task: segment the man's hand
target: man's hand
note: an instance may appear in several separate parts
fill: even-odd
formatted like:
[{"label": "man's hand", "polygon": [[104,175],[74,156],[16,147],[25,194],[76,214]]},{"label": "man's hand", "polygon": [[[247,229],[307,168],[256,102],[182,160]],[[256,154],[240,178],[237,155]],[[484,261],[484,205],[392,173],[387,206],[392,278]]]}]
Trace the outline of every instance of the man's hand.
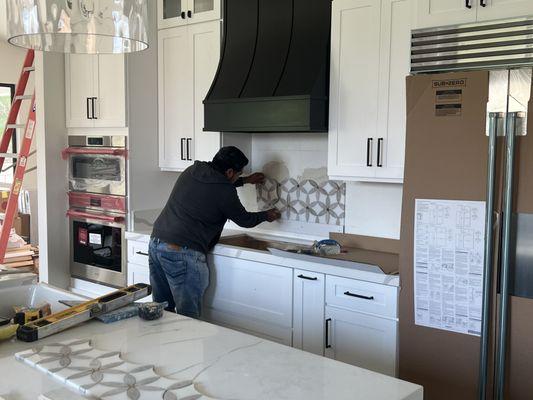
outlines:
[{"label": "man's hand", "polygon": [[267,211],[267,220],[268,222],[272,222],[277,220],[281,218],[281,214],[280,211],[274,208]]},{"label": "man's hand", "polygon": [[243,182],[246,184],[263,184],[265,180],[265,175],[262,173],[254,173],[251,175],[243,178]]}]

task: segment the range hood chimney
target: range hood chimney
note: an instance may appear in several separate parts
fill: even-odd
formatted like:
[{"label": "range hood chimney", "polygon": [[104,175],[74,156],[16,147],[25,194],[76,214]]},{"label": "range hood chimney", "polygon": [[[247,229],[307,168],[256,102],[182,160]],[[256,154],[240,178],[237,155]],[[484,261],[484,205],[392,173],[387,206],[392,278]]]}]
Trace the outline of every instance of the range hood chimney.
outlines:
[{"label": "range hood chimney", "polygon": [[223,46],[221,59],[214,81],[204,102],[205,112],[204,131],[239,132],[328,132],[330,27],[331,23],[331,0],[226,0],[224,7]]}]

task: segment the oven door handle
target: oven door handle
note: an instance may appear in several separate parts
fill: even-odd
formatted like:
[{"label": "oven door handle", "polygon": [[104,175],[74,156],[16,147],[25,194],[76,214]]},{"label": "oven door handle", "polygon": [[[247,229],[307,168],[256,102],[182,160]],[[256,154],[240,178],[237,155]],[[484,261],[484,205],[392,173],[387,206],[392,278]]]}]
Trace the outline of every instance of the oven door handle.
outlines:
[{"label": "oven door handle", "polygon": [[128,150],[124,149],[102,148],[94,148],[96,149],[87,148],[67,147],[62,152],[62,157],[65,161],[69,155],[73,154],[94,155],[103,155],[122,156],[126,158],[128,157]]},{"label": "oven door handle", "polygon": [[68,210],[66,215],[71,218],[84,218],[89,219],[106,222],[117,223],[121,223],[126,219],[122,216],[118,216],[98,215],[94,214],[80,211]]}]

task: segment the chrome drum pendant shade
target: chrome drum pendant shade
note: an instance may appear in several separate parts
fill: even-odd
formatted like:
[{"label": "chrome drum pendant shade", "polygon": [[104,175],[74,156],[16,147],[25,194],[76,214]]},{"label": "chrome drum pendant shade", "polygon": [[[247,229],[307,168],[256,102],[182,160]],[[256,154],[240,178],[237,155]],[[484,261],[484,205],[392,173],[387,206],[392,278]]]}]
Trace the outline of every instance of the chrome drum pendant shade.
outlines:
[{"label": "chrome drum pendant shade", "polygon": [[127,53],[140,51],[148,48],[147,27],[148,17],[147,2],[152,0],[0,0],[7,1],[7,21],[8,41],[16,46],[43,51],[68,53],[99,54]]}]

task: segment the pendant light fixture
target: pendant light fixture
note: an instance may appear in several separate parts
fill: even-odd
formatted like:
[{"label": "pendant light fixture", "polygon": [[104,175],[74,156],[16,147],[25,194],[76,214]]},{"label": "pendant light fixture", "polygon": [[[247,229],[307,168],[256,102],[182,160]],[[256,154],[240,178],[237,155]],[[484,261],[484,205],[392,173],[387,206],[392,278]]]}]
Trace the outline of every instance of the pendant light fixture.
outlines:
[{"label": "pendant light fixture", "polygon": [[24,48],[52,52],[91,54],[110,54],[127,53],[141,51],[148,47],[147,28],[148,19],[147,2],[152,0],[0,0],[7,1],[7,30],[9,43]]}]

